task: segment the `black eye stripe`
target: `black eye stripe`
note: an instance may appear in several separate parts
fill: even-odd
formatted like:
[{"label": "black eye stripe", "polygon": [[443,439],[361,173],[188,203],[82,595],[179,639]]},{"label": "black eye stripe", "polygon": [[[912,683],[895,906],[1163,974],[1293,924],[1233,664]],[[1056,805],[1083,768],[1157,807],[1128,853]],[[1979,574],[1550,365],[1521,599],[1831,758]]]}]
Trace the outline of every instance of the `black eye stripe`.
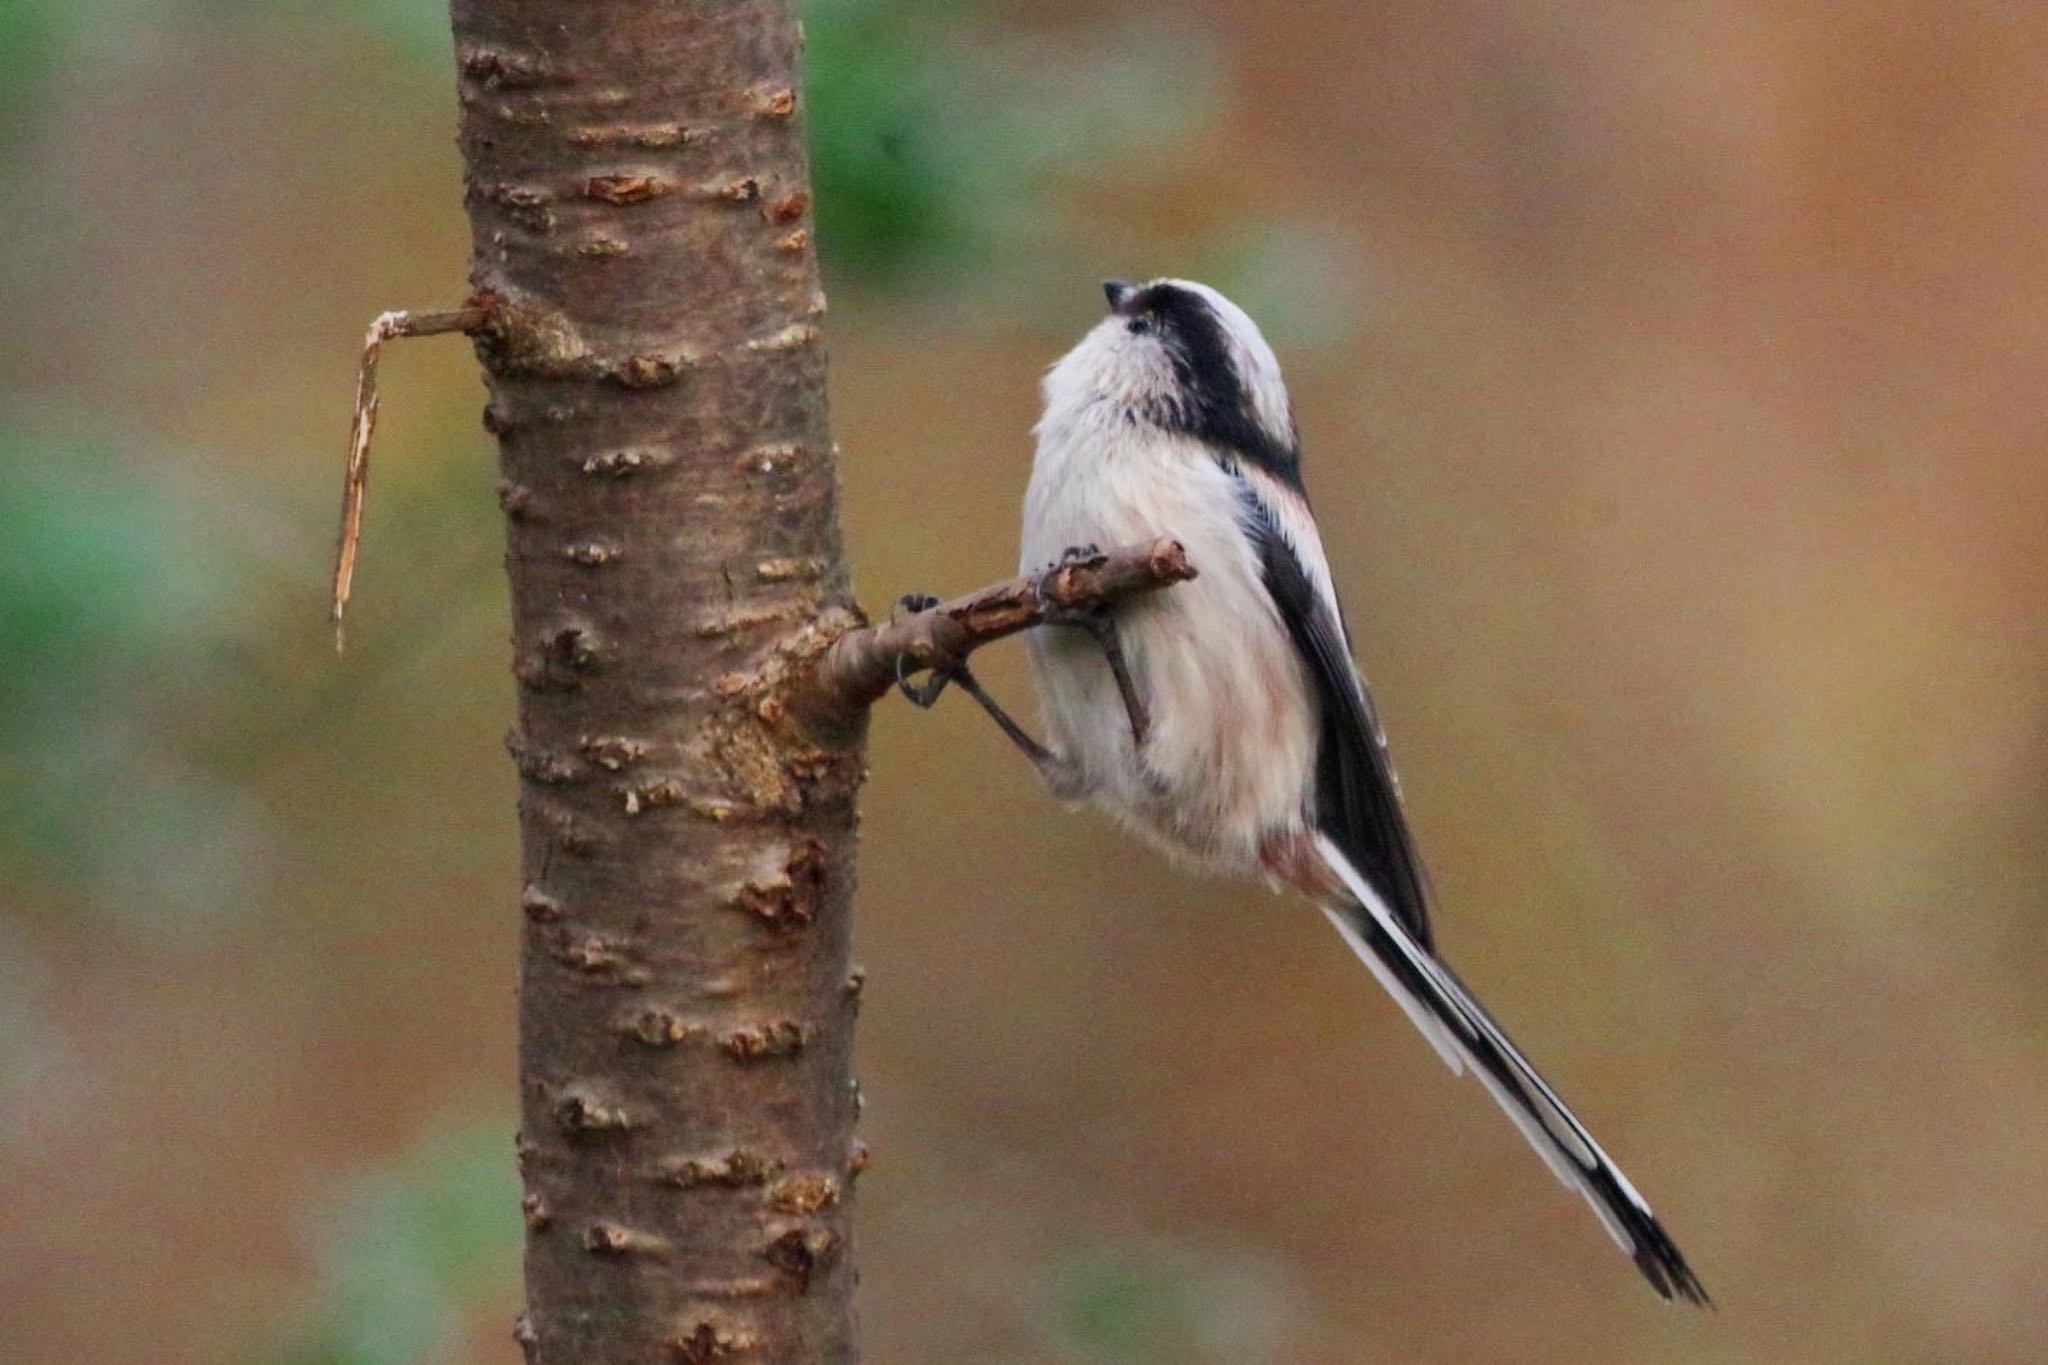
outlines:
[{"label": "black eye stripe", "polygon": [[1126,304],[1134,323],[1140,315],[1151,317],[1173,365],[1180,394],[1163,422],[1270,472],[1289,486],[1300,487],[1298,450],[1272,435],[1253,414],[1251,396],[1232,357],[1222,321],[1202,296],[1172,284],[1160,283],[1146,288]]}]

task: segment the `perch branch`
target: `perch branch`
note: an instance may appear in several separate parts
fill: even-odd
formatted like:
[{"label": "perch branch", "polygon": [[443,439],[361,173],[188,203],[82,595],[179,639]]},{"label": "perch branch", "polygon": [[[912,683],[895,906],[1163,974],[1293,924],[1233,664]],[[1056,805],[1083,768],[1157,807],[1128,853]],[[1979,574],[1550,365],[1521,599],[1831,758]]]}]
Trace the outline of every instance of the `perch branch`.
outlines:
[{"label": "perch branch", "polygon": [[1067,561],[1045,572],[1020,576],[920,612],[846,633],[821,656],[808,679],[806,710],[820,718],[850,719],[882,697],[903,673],[960,663],[980,647],[1043,623],[1054,612],[1092,610],[1194,578],[1198,574],[1181,544],[1170,538]]},{"label": "perch branch", "polygon": [[455,333],[473,334],[485,326],[490,317],[486,308],[474,305],[452,310],[413,313],[402,309],[385,312],[374,320],[366,336],[359,368],[335,564],[332,581],[331,618],[335,627],[337,652],[342,648],[344,616],[351,592],[360,535],[371,442],[378,410],[377,369],[383,343],[391,339]]}]

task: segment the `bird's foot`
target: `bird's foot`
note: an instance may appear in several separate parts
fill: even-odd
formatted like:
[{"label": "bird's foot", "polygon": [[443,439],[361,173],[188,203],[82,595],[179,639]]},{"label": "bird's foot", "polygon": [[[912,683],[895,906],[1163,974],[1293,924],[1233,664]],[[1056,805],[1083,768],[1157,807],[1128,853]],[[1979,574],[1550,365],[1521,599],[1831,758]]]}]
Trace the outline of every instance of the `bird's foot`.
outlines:
[{"label": "bird's foot", "polygon": [[[929,666],[929,677],[918,683],[907,676],[915,670],[909,660],[899,657],[896,664],[896,682],[904,697],[923,710],[932,707],[950,684],[956,684],[985,710],[1008,739],[1029,758],[1055,796],[1074,800],[1085,793],[1086,783],[1076,766],[1035,739],[983,688],[963,659]],[[891,609],[892,622],[902,613],[916,614],[938,606],[940,598],[914,593],[901,596]],[[1097,552],[1091,548],[1067,553],[1086,557]]]},{"label": "bird's foot", "polygon": [[[931,709],[953,679],[952,670],[936,667],[930,668],[928,677],[923,682],[913,682],[908,675],[913,670],[908,660],[898,656],[895,669],[897,686],[908,701],[922,709]],[[891,609],[890,620],[895,620],[901,613],[916,614],[939,606],[940,599],[929,594],[907,593],[900,597]]]}]

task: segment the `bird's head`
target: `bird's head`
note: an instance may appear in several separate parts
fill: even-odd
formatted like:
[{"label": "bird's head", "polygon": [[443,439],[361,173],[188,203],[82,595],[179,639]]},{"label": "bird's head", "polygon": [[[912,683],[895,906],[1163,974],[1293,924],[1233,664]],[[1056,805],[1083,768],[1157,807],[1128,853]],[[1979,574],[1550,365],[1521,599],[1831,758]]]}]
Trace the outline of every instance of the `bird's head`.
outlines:
[{"label": "bird's head", "polygon": [[1277,359],[1255,322],[1242,309],[1208,285],[1177,279],[1156,279],[1139,285],[1111,279],[1103,285],[1109,312],[1049,373],[1045,384],[1048,418],[1062,410],[1107,403],[1121,409],[1125,420],[1196,437],[1255,460],[1291,459],[1297,443],[1290,404]]}]

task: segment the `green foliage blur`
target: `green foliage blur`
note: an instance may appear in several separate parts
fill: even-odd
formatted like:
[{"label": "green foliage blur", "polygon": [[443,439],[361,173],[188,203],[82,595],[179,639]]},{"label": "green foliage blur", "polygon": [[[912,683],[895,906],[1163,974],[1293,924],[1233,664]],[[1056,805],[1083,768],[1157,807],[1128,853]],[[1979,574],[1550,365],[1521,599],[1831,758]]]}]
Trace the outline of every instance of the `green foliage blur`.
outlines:
[{"label": "green foliage blur", "polygon": [[1101,48],[1082,54],[989,28],[990,6],[930,0],[814,0],[805,7],[807,73],[820,237],[835,279],[866,286],[902,287],[921,275],[952,280],[972,271],[1000,273],[1008,252],[1032,249],[1032,242],[1056,231],[1050,214],[1036,211],[1047,179],[1068,170],[1124,159],[1139,160],[1188,135],[1205,114],[1214,78],[1199,44],[1156,25],[1103,29]]},{"label": "green foliage blur", "polygon": [[249,903],[266,841],[257,804],[208,762],[210,654],[233,646],[226,608],[234,594],[234,563],[208,531],[207,514],[189,490],[127,460],[103,440],[74,434],[43,441],[0,425],[0,604],[0,649],[10,661],[0,706],[0,864],[44,883],[67,884],[76,895],[72,913],[103,916],[106,927],[141,933],[196,929]]},{"label": "green foliage blur", "polygon": [[475,1304],[502,1299],[505,1284],[517,1275],[520,1228],[518,1179],[507,1157],[501,1123],[430,1131],[416,1149],[388,1166],[362,1176],[334,1207],[319,1214],[313,1229],[320,1267],[313,1311],[275,1358],[279,1365],[404,1365],[449,1359],[462,1345]]}]

